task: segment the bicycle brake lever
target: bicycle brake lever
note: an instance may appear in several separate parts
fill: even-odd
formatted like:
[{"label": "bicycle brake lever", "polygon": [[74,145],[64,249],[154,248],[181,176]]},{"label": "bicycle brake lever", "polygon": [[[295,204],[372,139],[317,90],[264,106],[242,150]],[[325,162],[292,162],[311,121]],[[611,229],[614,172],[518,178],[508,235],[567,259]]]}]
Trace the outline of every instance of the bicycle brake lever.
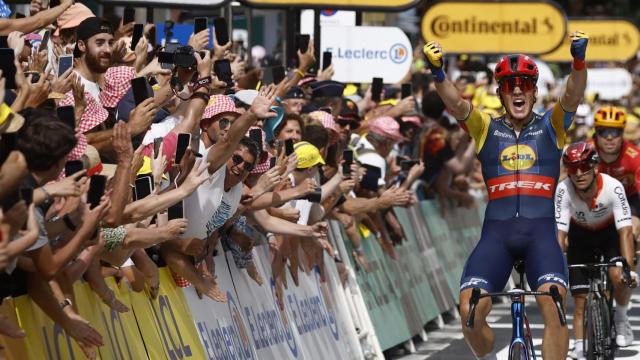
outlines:
[{"label": "bicycle brake lever", "polygon": [[556,305],[557,310],[560,322],[562,327],[566,326],[566,317],[562,304],[562,298],[557,287],[557,286],[554,285],[550,287],[550,293],[555,305]]},{"label": "bicycle brake lever", "polygon": [[470,329],[474,327],[474,323],[476,306],[479,300],[480,296],[480,289],[478,288],[473,288],[471,298],[470,296],[469,303],[469,312],[467,320],[466,325]]}]

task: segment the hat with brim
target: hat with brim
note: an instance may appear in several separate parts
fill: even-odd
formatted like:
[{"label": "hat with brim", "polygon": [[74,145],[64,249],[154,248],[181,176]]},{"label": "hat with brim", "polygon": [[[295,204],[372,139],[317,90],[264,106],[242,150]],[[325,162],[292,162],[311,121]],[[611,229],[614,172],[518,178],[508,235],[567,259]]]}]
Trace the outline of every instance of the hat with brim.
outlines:
[{"label": "hat with brim", "polygon": [[324,165],[325,162],[320,153],[317,147],[308,142],[302,141],[304,142],[299,142],[294,145],[294,151],[297,157],[298,162],[297,167],[299,169],[305,169],[310,168],[316,165]]},{"label": "hat with brim", "polygon": [[87,7],[81,3],[75,3],[66,10],[57,18],[57,22],[58,26],[54,33],[55,37],[59,35],[61,29],[75,28],[82,22],[86,19],[91,17],[95,17],[94,13]]},{"label": "hat with brim", "polygon": [[394,142],[399,142],[404,140],[404,138],[401,134],[398,122],[394,118],[387,116],[382,116],[384,117],[379,117],[369,122],[368,125],[369,131],[377,134],[385,138]]},{"label": "hat with brim", "polygon": [[20,130],[25,123],[25,119],[20,114],[12,113],[6,117],[5,121],[0,123],[0,134],[5,133],[14,133]]},{"label": "hat with brim", "polygon": [[256,90],[250,89],[248,90],[241,90],[236,92],[233,96],[240,102],[245,105],[251,106],[253,102],[258,95],[258,91]]}]

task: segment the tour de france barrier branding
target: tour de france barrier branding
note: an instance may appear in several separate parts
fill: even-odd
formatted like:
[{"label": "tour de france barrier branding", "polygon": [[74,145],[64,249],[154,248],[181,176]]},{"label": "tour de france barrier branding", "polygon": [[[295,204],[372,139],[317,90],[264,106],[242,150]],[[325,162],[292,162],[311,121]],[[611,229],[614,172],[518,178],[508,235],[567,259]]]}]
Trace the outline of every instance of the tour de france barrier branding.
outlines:
[{"label": "tour de france barrier branding", "polygon": [[[214,302],[205,296],[200,300],[193,287],[181,288],[176,286],[168,269],[160,269],[160,293],[158,299],[152,301],[147,294],[132,292],[124,280],[118,284],[110,277],[106,282],[130,311],[125,313],[115,312],[102,303],[85,282],[75,284],[76,303],[80,314],[103,335],[104,346],[99,349],[99,359],[214,359],[218,360],[237,359],[361,359],[363,352],[334,261],[325,253],[326,282],[321,282],[318,269],[300,273],[298,287],[286,269],[288,287],[283,290],[284,310],[280,309],[275,294],[275,285],[272,278],[268,245],[255,247],[254,258],[258,271],[264,282],[260,287],[221,250],[215,260],[217,281],[229,300],[225,303]],[[374,234],[362,228],[364,249],[371,266],[369,273],[358,271],[356,278],[381,348],[386,349],[403,342],[420,332],[423,325],[456,306],[462,263],[479,237],[483,203],[479,200],[477,209],[450,208],[444,211],[435,201],[423,201],[409,209],[394,209],[404,230],[407,241],[396,247],[401,261],[394,261],[383,253]],[[2,303],[0,313],[15,319],[27,332],[26,339],[16,340],[0,339],[8,359],[85,359],[83,352],[59,325],[50,320],[28,296],[23,296]],[[331,236],[347,238],[343,231]]]}]

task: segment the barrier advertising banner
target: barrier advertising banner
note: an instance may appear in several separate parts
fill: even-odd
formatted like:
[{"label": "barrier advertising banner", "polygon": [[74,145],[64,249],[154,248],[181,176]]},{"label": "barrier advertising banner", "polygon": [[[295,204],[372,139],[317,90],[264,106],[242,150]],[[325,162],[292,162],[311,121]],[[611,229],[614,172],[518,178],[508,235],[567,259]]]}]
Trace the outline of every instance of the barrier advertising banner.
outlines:
[{"label": "barrier advertising banner", "polygon": [[406,9],[417,4],[419,0],[239,0],[243,3],[248,6],[268,8],[279,7],[294,7],[332,9],[363,9],[371,11],[377,9],[389,11],[397,11]]},{"label": "barrier advertising banner", "polygon": [[335,73],[332,80],[343,82],[370,83],[373,77],[382,77],[385,83],[395,83],[400,81],[409,71],[412,61],[412,47],[407,35],[400,29],[396,27],[378,27],[356,26],[352,27],[332,26],[322,26],[321,31],[321,51],[332,51],[332,62]]},{"label": "barrier advertising banner", "polygon": [[450,53],[517,53],[538,54],[547,53],[560,46],[567,33],[566,18],[561,8],[550,2],[486,2],[463,1],[448,1],[436,3],[428,9],[422,20],[422,37],[427,41],[435,40],[441,43],[445,52]]},{"label": "barrier advertising banner", "polygon": [[[596,18],[592,19],[569,19],[568,24],[568,33],[579,30],[583,31],[589,36],[588,53],[587,57],[588,61],[625,61],[635,56],[640,47],[640,32],[635,24],[629,20],[621,19],[607,19]],[[567,62],[571,62],[572,58],[570,52],[570,40],[567,36],[560,47],[550,53],[542,55],[541,59],[546,61]]]}]

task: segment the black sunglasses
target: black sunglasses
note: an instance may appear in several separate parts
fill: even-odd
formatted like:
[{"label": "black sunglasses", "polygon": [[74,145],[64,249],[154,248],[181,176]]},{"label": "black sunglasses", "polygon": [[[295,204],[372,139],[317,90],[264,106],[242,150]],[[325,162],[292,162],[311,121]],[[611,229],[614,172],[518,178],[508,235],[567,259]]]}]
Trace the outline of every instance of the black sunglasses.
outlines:
[{"label": "black sunglasses", "polygon": [[356,130],[360,125],[358,121],[346,120],[342,119],[338,119],[337,122],[341,127],[349,127],[350,130]]},{"label": "black sunglasses", "polygon": [[243,157],[241,155],[235,154],[233,155],[232,156],[232,161],[234,162],[235,166],[238,166],[243,163],[244,165],[243,167],[244,171],[251,172],[254,168],[254,164],[249,162],[244,161]]},{"label": "black sunglasses", "polygon": [[221,129],[225,129],[226,128],[231,124],[232,120],[227,118],[223,118],[225,117],[218,119],[219,126]]},{"label": "black sunglasses", "polygon": [[597,135],[606,138],[610,136],[614,138],[620,137],[623,133],[623,129],[611,128],[602,128],[600,129],[596,129],[596,131]]}]

